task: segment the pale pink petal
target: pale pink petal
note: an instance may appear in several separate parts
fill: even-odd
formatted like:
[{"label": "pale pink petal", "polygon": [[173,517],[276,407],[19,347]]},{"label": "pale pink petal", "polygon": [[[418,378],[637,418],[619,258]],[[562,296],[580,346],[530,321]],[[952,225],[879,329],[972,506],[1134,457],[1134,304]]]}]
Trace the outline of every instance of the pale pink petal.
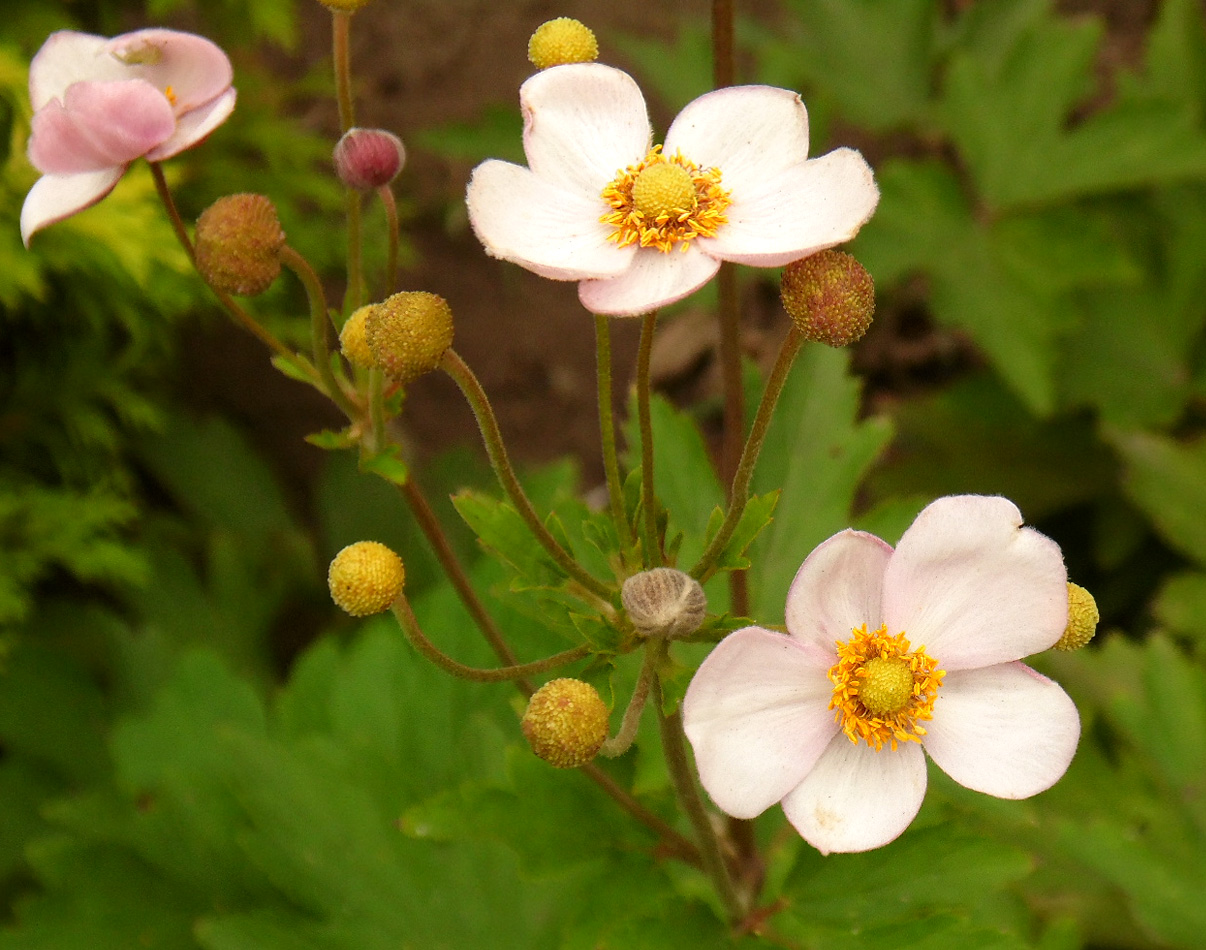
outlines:
[{"label": "pale pink petal", "polygon": [[853,629],[866,625],[871,632],[880,626],[881,594],[884,572],[892,553],[892,547],[872,534],[848,529],[833,536],[815,548],[800,567],[788,591],[786,606],[786,623],[788,631],[818,656],[827,658],[830,665],[836,661],[835,641],[848,641]]},{"label": "pale pink petal", "polygon": [[579,286],[579,299],[592,313],[619,316],[637,316],[681,300],[708,282],[718,270],[720,262],[689,245],[686,251],[677,249],[664,253],[651,248],[639,249],[626,273],[612,279],[583,281]]},{"label": "pale pink petal", "polygon": [[109,41],[106,37],[65,30],[52,33],[30,62],[29,80],[30,100],[35,113],[54,98],[62,99],[68,87],[76,82],[117,80],[129,78],[126,66],[103,52]]},{"label": "pale pink petal", "polygon": [[21,212],[20,225],[23,242],[28,247],[31,236],[38,230],[64,219],[96,203],[111,191],[124,172],[125,165],[109,169],[70,175],[45,175],[36,182],[27,195]]},{"label": "pale pink petal", "polygon": [[708,253],[726,260],[762,267],[776,267],[852,239],[874,211],[880,196],[870,168],[859,152],[844,148],[754,180],[731,183],[727,169],[722,168],[721,186],[731,189],[732,203],[727,210],[728,223],[720,228],[715,238],[700,238],[700,246]]},{"label": "pale pink petal", "polygon": [[701,167],[721,169],[723,188],[751,192],[761,187],[767,179],[804,162],[808,154],[808,116],[800,97],[789,90],[766,86],[738,86],[724,88],[704,95],[687,105],[674,120],[666,136],[664,152],[672,157],[680,149],[683,156]]},{"label": "pale pink petal", "polygon": [[34,115],[29,146],[29,160],[40,172],[59,175],[96,171],[126,164],[167,139],[175,129],[176,123],[169,103],[155,87],[141,79],[113,82],[77,82],[68,89],[63,104],[54,99]]},{"label": "pale pink petal", "polygon": [[1074,756],[1081,728],[1076,707],[1059,685],[1019,662],[948,673],[938,692],[932,722],[926,724],[924,746],[937,765],[960,784],[977,791],[1003,798],[1018,799],[1029,797],[1050,787],[1063,776]]},{"label": "pale pink petal", "polygon": [[599,198],[604,187],[624,168],[641,160],[650,148],[651,132],[644,99],[633,78],[620,70],[599,63],[562,65],[541,71],[527,80],[520,89],[521,108],[525,117],[524,146],[529,166],[538,176],[585,197]]},{"label": "pale pink petal", "polygon": [[208,103],[180,116],[174,133],[164,142],[146,154],[147,161],[161,161],[195,145],[207,136],[230,116],[235,106],[237,92],[232,88]]},{"label": "pale pink petal", "polygon": [[919,811],[927,783],[925,760],[920,744],[904,742],[894,751],[886,747],[877,752],[863,743],[854,744],[842,733],[834,737],[814,768],[782,802],[786,816],[805,840],[824,854],[867,851],[888,844],[905,830]]},{"label": "pale pink petal", "polygon": [[468,186],[466,200],[470,221],[474,231],[489,255],[517,263],[542,276],[562,281],[624,274],[637,253],[633,247],[621,249],[606,239],[614,229],[598,220],[604,209],[603,203],[560,188],[523,167],[491,159],[476,167]]},{"label": "pale pink petal", "polygon": [[1023,528],[1021,513],[1005,498],[967,495],[942,498],[927,506],[903,535],[885,573],[883,605],[884,618],[892,632],[905,632],[914,647],[924,646],[944,671],[971,669],[1015,660],[1049,648],[1061,635],[1067,623],[1067,578],[1060,549],[1053,541],[1030,528]]},{"label": "pale pink petal", "polygon": [[190,33],[157,28],[150,28],[114,37],[104,48],[109,57],[125,65],[130,75],[147,80],[161,90],[170,88],[175,99],[176,115],[182,115],[211,101],[230,87],[233,76],[232,64],[221,48],[206,38]]},{"label": "pale pink petal", "polygon": [[751,819],[779,800],[800,782],[817,761],[837,729],[833,713],[827,708],[833,689],[825,674],[825,665],[818,665],[792,638],[757,627],[748,627],[729,635],[707,657],[690,683],[683,705],[683,727],[693,747],[701,782],[717,806],[730,815]]}]

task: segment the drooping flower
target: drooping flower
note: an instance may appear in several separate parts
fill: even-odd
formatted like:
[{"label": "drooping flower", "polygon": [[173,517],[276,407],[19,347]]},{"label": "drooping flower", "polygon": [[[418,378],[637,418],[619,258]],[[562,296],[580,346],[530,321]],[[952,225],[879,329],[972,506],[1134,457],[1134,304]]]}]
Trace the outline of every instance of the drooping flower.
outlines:
[{"label": "drooping flower", "polygon": [[803,838],[824,853],[864,851],[887,844],[902,833],[920,809],[927,781],[924,749],[940,768],[963,786],[1002,798],[1023,799],[1047,789],[1064,774],[1076,749],[1080,727],[1076,708],[1060,686],[1017,660],[1054,645],[1069,619],[1066,573],[1058,545],[1022,523],[1017,507],[1001,497],[956,496],[939,499],[922,511],[894,549],[872,534],[847,529],[822,543],[806,559],[787,593],[786,635],[754,626],[739,630],[722,641],[700,667],[685,696],[683,715],[703,785],[716,804],[730,815],[750,819],[778,801]]},{"label": "drooping flower", "polygon": [[165,160],[201,141],[230,115],[235,103],[231,65],[223,50],[202,36],[163,29],[146,29],[111,38],[64,30],[51,35],[31,62],[29,86],[34,113],[27,155],[42,176],[27,195],[21,214],[21,235],[27,247],[33,233],[95,204],[112,190],[130,162],[142,156],[153,162]]},{"label": "drooping flower", "polygon": [[489,253],[552,279],[580,281],[579,296],[586,308],[598,314],[636,315],[680,300],[709,281],[724,260],[773,268],[851,239],[875,209],[879,194],[869,167],[858,151],[845,148],[808,160],[808,120],[798,94],[764,85],[722,88],[692,101],[673,121],[663,146],[653,146],[645,103],[637,84],[625,72],[597,63],[554,66],[529,78],[520,90],[527,167],[491,159],[474,169],[466,200],[473,229]]}]

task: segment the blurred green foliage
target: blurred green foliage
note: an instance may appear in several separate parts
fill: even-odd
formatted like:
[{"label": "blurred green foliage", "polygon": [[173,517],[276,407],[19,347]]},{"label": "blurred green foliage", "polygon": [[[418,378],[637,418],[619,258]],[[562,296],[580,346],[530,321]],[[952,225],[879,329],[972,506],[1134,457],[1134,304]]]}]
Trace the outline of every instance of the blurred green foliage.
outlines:
[{"label": "blurred green foliage", "polygon": [[[20,245],[16,215],[35,174],[24,161],[26,61],[48,31],[67,26],[117,33],[131,8],[102,2],[63,10],[19,0],[0,34],[0,610],[7,651],[0,674],[0,887],[10,906],[0,950],[484,947],[582,950],[755,945],[722,937],[706,879],[653,851],[656,841],[581,775],[554,773],[523,748],[511,691],[453,681],[420,662],[389,622],[334,621],[322,584],[323,565],[341,545],[371,535],[405,552],[417,613],[445,650],[468,663],[492,660],[389,487],[335,454],[303,513],[261,456],[228,421],[187,417],[164,395],[181,321],[211,308],[137,166],[102,204]],[[774,25],[744,22],[740,37],[754,78],[802,90],[811,112],[815,152],[854,142],[875,159],[882,205],[852,247],[876,277],[884,322],[912,307],[983,356],[950,384],[882,400],[869,416],[848,354],[807,347],[789,382],[756,479],[757,500],[725,563],[751,562],[752,611],[764,624],[780,621],[786,584],[811,546],[850,523],[893,540],[932,496],[971,491],[1005,493],[1063,545],[1074,578],[1095,591],[1111,630],[1085,652],[1039,660],[1077,699],[1085,730],[1072,770],[1051,792],[1021,803],[970,794],[934,771],[922,816],[900,840],[872,854],[819,857],[787,829],[777,808],[758,819],[776,945],[833,948],[1198,948],[1206,886],[1206,345],[1206,19],[1193,0],[1162,1],[1135,66],[1101,71],[1102,20],[1058,14],[1046,0],[990,0],[949,9],[937,0],[783,0]],[[328,231],[342,200],[326,169],[330,145],[282,117],[294,94],[326,87],[321,77],[289,90],[257,66],[251,42],[292,43],[297,29],[291,0],[243,4],[151,0],[141,16],[197,16],[236,58],[241,107],[216,136],[172,164],[173,185],[190,217],[220,193],[271,188],[292,244],[321,266],[334,267],[341,250]],[[461,457],[422,474],[502,560],[476,557],[467,533],[454,538],[517,652],[537,657],[586,636],[605,656],[583,674],[621,698],[636,676],[631,662],[608,656],[619,636],[555,591],[544,555]],[[657,491],[680,563],[702,551],[724,497],[693,416],[656,399]],[[528,489],[557,537],[601,574],[611,523],[583,505],[576,467],[565,462],[532,474]],[[627,38],[617,43],[670,106],[708,88],[708,34],[694,23],[670,46]],[[674,814],[656,729],[644,722],[635,753],[608,764],[608,774],[659,816]],[[422,143],[460,158],[514,153],[519,123],[511,107],[492,111],[481,125],[434,130]],[[284,337],[304,333],[303,307],[283,285],[265,302]],[[676,645],[679,693],[709,644]],[[724,576],[708,585],[713,611],[727,606]]]}]

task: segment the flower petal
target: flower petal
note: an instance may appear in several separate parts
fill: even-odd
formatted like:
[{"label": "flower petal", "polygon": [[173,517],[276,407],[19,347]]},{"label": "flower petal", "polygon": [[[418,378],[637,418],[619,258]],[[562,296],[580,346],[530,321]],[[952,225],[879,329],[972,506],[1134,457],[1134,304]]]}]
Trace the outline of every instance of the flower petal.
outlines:
[{"label": "flower petal", "polygon": [[720,228],[715,238],[700,238],[701,249],[722,259],[763,267],[776,267],[852,239],[874,212],[880,195],[869,166],[858,151],[843,148],[753,181],[730,184],[726,169],[722,169],[722,187],[731,188],[732,203],[727,210],[728,223]]},{"label": "flower petal", "polygon": [[651,132],[644,99],[634,80],[623,71],[599,63],[562,65],[541,71],[527,80],[520,89],[521,108],[525,117],[524,146],[530,169],[542,178],[583,196],[599,198],[604,187],[624,168],[641,160],[650,147]]},{"label": "flower petal", "polygon": [[157,28],[149,28],[118,36],[109,41],[104,51],[109,57],[125,65],[129,75],[145,79],[161,90],[171,89],[177,116],[206,104],[229,89],[233,78],[232,64],[221,48],[206,38],[190,33]]},{"label": "flower petal", "polygon": [[920,745],[910,742],[903,743],[894,751],[886,747],[877,752],[863,743],[854,744],[843,734],[838,734],[800,785],[785,797],[782,804],[787,817],[804,839],[824,854],[867,851],[888,844],[905,830],[919,811],[927,783],[925,758]]},{"label": "flower petal", "polygon": [[1067,576],[1058,544],[1032,529],[1022,527],[1022,517],[1016,506],[1005,498],[969,495],[941,498],[924,509],[902,537],[884,575],[883,617],[892,631],[905,631],[915,648],[923,645],[945,671],[972,669],[1015,660],[1049,648],[1061,635],[1067,623]]},{"label": "flower petal", "polygon": [[780,799],[803,779],[827,746],[838,726],[827,706],[833,692],[822,665],[818,665],[795,641],[784,635],[749,626],[726,637],[704,661],[689,686],[683,705],[683,727],[694,749],[701,782],[719,808],[735,817],[752,818]]},{"label": "flower petal", "polygon": [[180,116],[174,132],[169,138],[146,154],[147,161],[161,161],[171,157],[199,143],[230,116],[235,106],[237,94],[236,89],[230,88],[213,100]]},{"label": "flower petal", "polygon": [[613,229],[597,220],[604,209],[601,200],[593,201],[559,187],[539,177],[527,168],[492,159],[475,168],[468,186],[466,201],[473,230],[490,255],[514,262],[542,276],[562,280],[611,277],[625,273],[636,255],[635,247],[622,249],[606,240]]},{"label": "flower petal", "polygon": [[33,116],[28,158],[43,173],[62,175],[96,171],[126,164],[167,139],[177,126],[169,101],[153,86],[141,79],[110,82],[77,82],[68,89],[63,102],[53,99]]},{"label": "flower petal", "polygon": [[619,316],[633,316],[649,312],[683,299],[708,282],[719,269],[720,262],[689,245],[686,250],[663,252],[647,248],[638,250],[630,266],[622,275],[610,279],[585,281],[579,285],[579,299],[592,313]]},{"label": "flower petal", "polygon": [[110,41],[105,37],[68,30],[53,32],[32,59],[30,65],[29,80],[30,100],[35,113],[53,99],[62,99],[71,84],[82,81],[104,81],[128,78],[125,65],[112,57],[102,54]]},{"label": "flower petal", "polygon": [[674,120],[666,136],[665,151],[669,156],[680,150],[685,158],[704,168],[720,168],[723,188],[747,191],[760,187],[767,179],[804,162],[808,154],[808,116],[799,95],[789,90],[766,86],[735,86],[710,92],[689,103]]},{"label": "flower petal", "polygon": [[832,664],[835,660],[835,642],[848,640],[852,630],[866,624],[870,630],[878,629],[880,622],[883,575],[892,553],[892,547],[872,534],[848,529],[833,536],[815,548],[800,567],[788,591],[786,606],[786,623],[788,631]]},{"label": "flower petal", "polygon": [[31,237],[38,230],[64,219],[98,202],[110,192],[125,171],[125,165],[113,168],[70,175],[45,175],[37,181],[27,195],[21,212],[20,225],[23,242],[27,248]]},{"label": "flower petal", "polygon": [[1017,799],[1030,797],[1052,786],[1065,773],[1075,753],[1081,728],[1075,705],[1059,685],[1019,662],[948,673],[938,693],[932,722],[928,723],[923,745],[939,767],[965,787],[1002,798]]}]

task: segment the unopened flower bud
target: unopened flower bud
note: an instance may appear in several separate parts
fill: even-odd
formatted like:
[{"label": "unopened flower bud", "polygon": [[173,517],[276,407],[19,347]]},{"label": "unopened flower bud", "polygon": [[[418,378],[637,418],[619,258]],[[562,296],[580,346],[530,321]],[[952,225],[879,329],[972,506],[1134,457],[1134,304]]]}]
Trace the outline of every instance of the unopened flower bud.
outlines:
[{"label": "unopened flower bud", "polygon": [[699,582],[684,572],[669,567],[659,567],[630,576],[623,583],[621,593],[622,604],[636,631],[643,636],[672,638],[685,636],[695,631],[703,623],[707,607],[706,597]]},{"label": "unopened flower bud", "polygon": [[353,312],[344,325],[340,333],[340,345],[342,354],[352,365],[369,370],[377,365],[367,342],[366,333],[366,322],[373,305],[361,307]]},{"label": "unopened flower bud", "polygon": [[333,151],[333,161],[336,172],[342,183],[351,188],[361,191],[371,191],[388,184],[396,177],[405,164],[406,152],[401,140],[395,134],[379,129],[352,128],[342,136]]},{"label": "unopened flower bud", "polygon": [[359,617],[380,613],[390,608],[404,588],[405,572],[403,563],[398,555],[385,545],[375,541],[361,541],[348,546],[341,550],[331,562],[328,574],[328,584],[332,598],[339,607],[352,616]]},{"label": "unopened flower bud", "polygon": [[404,384],[409,383],[437,367],[441,359],[453,343],[453,326],[451,309],[442,297],[426,292],[402,292],[370,307],[365,323],[366,339],[376,364],[382,367],[389,376]]},{"label": "unopened flower bud", "polygon": [[532,695],[521,722],[521,728],[535,754],[557,768],[577,768],[590,762],[597,754],[607,737],[609,725],[609,711],[596,690],[587,683],[572,678],[560,678],[548,682]]},{"label": "unopened flower bud", "polygon": [[595,61],[598,55],[598,46],[594,33],[578,20],[562,17],[543,23],[531,36],[528,46],[528,57],[531,63],[541,70],[552,66]]},{"label": "unopened flower bud", "polygon": [[788,264],[783,273],[781,284],[781,297],[784,307],[798,330],[806,339],[836,347],[849,345],[862,337],[872,322],[875,307],[874,284],[870,275],[853,256],[830,248]]},{"label": "unopened flower bud", "polygon": [[1076,650],[1088,644],[1095,634],[1100,615],[1095,600],[1090,592],[1080,586],[1068,582],[1068,622],[1064,632],[1052,648],[1063,651]]},{"label": "unopened flower bud", "polygon": [[221,198],[203,212],[197,222],[195,244],[196,266],[202,277],[214,288],[227,293],[245,296],[254,296],[264,292],[274,282],[280,271],[280,253],[286,239],[272,202],[266,196],[254,194],[236,194]]}]

